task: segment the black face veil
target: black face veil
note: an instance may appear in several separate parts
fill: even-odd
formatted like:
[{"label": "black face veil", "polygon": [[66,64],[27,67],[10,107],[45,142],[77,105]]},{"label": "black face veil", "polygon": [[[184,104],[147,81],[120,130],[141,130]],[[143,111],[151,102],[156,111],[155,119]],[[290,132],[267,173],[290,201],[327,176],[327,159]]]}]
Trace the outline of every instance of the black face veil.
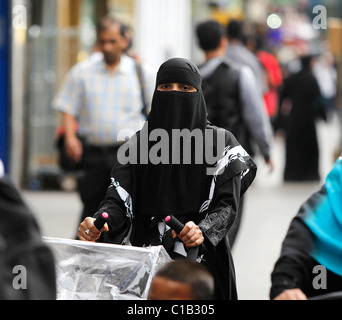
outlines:
[{"label": "black face veil", "polygon": [[[161,65],[157,75],[156,88],[161,84],[174,83],[180,83],[195,87],[198,92],[161,91],[155,90],[152,102],[152,106],[148,121],[143,130],[148,133],[149,140],[147,149],[140,145],[144,152],[148,152],[148,164],[137,164],[134,171],[138,206],[140,213],[153,216],[166,216],[170,214],[178,216],[197,212],[201,204],[202,185],[203,177],[206,173],[204,162],[204,147],[205,131],[207,124],[207,112],[201,88],[201,78],[196,66],[188,60],[180,58],[173,58]],[[159,155],[161,163],[157,163],[153,157]]]}]

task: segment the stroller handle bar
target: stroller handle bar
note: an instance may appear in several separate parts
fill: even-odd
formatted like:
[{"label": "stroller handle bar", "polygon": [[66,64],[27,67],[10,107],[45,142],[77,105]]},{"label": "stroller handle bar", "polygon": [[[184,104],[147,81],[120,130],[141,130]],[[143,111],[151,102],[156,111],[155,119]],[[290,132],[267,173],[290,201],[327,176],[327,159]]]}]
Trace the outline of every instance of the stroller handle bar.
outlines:
[{"label": "stroller handle bar", "polygon": [[319,295],[307,298],[309,299],[307,300],[342,300],[342,291],[339,291],[335,292]]},{"label": "stroller handle bar", "polygon": [[[173,230],[178,234],[183,230],[184,226],[178,219],[171,215],[165,218],[165,223]],[[188,260],[196,262],[198,255],[199,249],[198,245],[197,247],[189,248],[187,252],[187,258]]]}]

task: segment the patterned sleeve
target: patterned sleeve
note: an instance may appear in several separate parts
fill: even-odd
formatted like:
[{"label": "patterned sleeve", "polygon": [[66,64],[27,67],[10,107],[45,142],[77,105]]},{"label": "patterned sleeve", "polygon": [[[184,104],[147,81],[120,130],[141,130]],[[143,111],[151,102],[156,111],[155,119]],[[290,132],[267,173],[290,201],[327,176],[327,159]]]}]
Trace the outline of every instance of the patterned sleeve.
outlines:
[{"label": "patterned sleeve", "polygon": [[217,246],[220,241],[224,239],[232,225],[235,219],[236,214],[239,203],[240,195],[240,188],[241,180],[240,176],[236,176],[222,185],[215,190],[215,196],[206,216],[199,224],[200,228],[204,234],[213,246]]},{"label": "patterned sleeve", "polygon": [[226,236],[234,221],[238,210],[240,199],[254,180],[256,173],[256,165],[247,153],[236,140],[230,132],[226,132],[227,144],[222,157],[217,163],[215,172],[213,176],[208,198],[201,207],[200,212],[207,212],[205,218],[198,224],[202,231],[211,243],[215,246]]},{"label": "patterned sleeve", "polygon": [[100,216],[103,212],[107,212],[109,216],[108,220],[109,232],[104,232],[100,240],[102,242],[121,244],[130,229],[132,218],[132,211],[131,198],[129,192],[131,191],[126,187],[129,182],[129,166],[124,166],[118,165],[113,168],[111,176],[111,182],[109,187],[107,190],[105,198],[100,205],[99,210],[95,213],[94,218]]}]

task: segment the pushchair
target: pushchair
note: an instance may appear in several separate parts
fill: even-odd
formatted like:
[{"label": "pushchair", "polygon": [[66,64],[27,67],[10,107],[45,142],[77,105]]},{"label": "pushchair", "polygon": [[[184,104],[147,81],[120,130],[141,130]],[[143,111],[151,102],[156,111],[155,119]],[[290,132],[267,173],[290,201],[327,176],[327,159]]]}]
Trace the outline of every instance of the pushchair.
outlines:
[{"label": "pushchair", "polygon": [[171,260],[163,246],[153,246],[146,248],[108,244],[87,242],[75,240],[52,238],[43,238],[45,242],[52,250],[56,261],[57,285],[57,300],[143,300],[147,299],[150,286],[153,278],[158,268],[165,263]]}]

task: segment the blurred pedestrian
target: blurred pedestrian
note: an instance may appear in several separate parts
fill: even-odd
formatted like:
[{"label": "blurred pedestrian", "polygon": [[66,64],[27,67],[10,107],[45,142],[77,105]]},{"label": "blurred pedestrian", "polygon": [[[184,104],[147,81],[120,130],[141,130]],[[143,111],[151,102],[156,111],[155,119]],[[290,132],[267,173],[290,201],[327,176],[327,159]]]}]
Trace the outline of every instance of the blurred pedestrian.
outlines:
[{"label": "blurred pedestrian", "polygon": [[0,170],[0,300],[56,300],[56,280],[55,263],[52,251],[48,247],[42,240],[38,224],[33,214],[12,182],[5,177]]},{"label": "blurred pedestrian", "polygon": [[[75,65],[69,73],[60,91],[57,95],[53,103],[55,110],[61,112],[63,125],[65,129],[65,136],[66,150],[69,157],[77,162],[81,161],[84,174],[81,179],[79,189],[84,208],[82,214],[81,221],[88,216],[92,216],[97,209],[105,194],[110,181],[110,172],[117,159],[117,152],[120,146],[125,142],[125,138],[131,136],[143,126],[151,100],[154,83],[154,74],[144,65],[138,65],[135,60],[125,54],[128,44],[125,34],[125,29],[120,22],[110,17],[105,17],[97,24],[97,49],[102,53],[97,58],[85,61]],[[75,126],[79,126],[78,135],[75,131]]]},{"label": "blurred pedestrian", "polygon": [[289,113],[286,117],[285,132],[286,130],[285,147],[285,160],[284,181],[320,181],[319,168],[319,149],[316,128],[316,124],[321,94],[317,81],[314,76],[312,71],[313,55],[308,55],[301,58],[302,68],[299,72],[291,75],[285,79],[280,98],[280,103],[286,100],[290,101],[291,107]]},{"label": "blurred pedestrian", "polygon": [[252,70],[257,80],[257,84],[261,97],[268,90],[267,85],[266,76],[262,66],[256,55],[246,48],[243,41],[245,36],[243,29],[243,22],[233,19],[228,22],[227,28],[227,35],[229,44],[226,51],[226,56],[235,62],[245,65],[249,66]]},{"label": "blurred pedestrian", "polygon": [[264,99],[268,115],[271,121],[273,127],[278,113],[279,101],[279,90],[283,82],[283,77],[281,68],[279,63],[275,55],[270,52],[265,48],[264,39],[261,35],[248,36],[246,42],[246,47],[256,55],[260,62],[263,67],[266,77],[267,84],[267,88],[264,94]]},{"label": "blurred pedestrian", "polygon": [[[94,218],[86,218],[81,224],[79,230],[79,240],[96,241],[101,236],[100,241],[115,243],[128,242],[135,246],[163,245],[172,259],[188,257],[190,248],[198,248],[197,261],[207,266],[215,280],[215,299],[237,299],[234,266],[227,235],[236,215],[240,199],[255,178],[256,168],[254,162],[229,131],[210,125],[207,121],[207,112],[201,88],[202,79],[198,69],[191,61],[181,58],[174,58],[163,63],[158,71],[156,85],[149,117],[142,130],[129,140],[122,150],[128,150],[131,156],[125,164],[120,162],[112,170],[112,183],[108,189],[106,197]],[[185,226],[178,236],[166,225],[164,219],[169,215],[174,215]],[[94,220],[104,212],[110,215],[108,223],[100,232],[94,225]],[[181,142],[175,135],[180,131],[185,134]],[[214,159],[207,158],[208,154],[218,156]],[[136,158],[130,153],[138,149]],[[161,139],[156,137],[159,131]],[[197,139],[191,135],[196,133]]]},{"label": "blurred pedestrian", "polygon": [[319,85],[325,110],[327,120],[331,120],[335,110],[336,110],[337,84],[337,72],[334,58],[331,52],[327,51],[319,56],[316,61],[313,67],[313,72]]},{"label": "blurred pedestrian", "polygon": [[207,269],[202,265],[188,260],[178,259],[165,264],[157,272],[152,281],[149,293],[148,300],[212,300],[214,296],[214,279]]},{"label": "blurred pedestrian", "polygon": [[[204,99],[205,97],[208,113],[208,119],[212,124],[226,129],[233,133],[239,142],[252,157],[255,153],[254,143],[256,143],[268,166],[273,170],[273,163],[271,157],[271,145],[272,135],[271,126],[262,104],[262,99],[259,94],[257,89],[256,78],[248,66],[242,65],[238,65],[225,56],[227,45],[227,39],[222,25],[215,21],[209,20],[198,25],[196,31],[200,48],[204,51],[206,62],[199,67],[203,80],[202,84]],[[233,246],[239,228],[242,215],[243,205],[243,199],[241,199],[238,212],[233,226],[229,232],[230,245]]]},{"label": "blurred pedestrian", "polygon": [[335,163],[329,174],[327,175],[325,183],[320,190],[313,194],[301,207],[298,213],[291,222],[287,233],[282,245],[281,253],[275,265],[271,276],[272,284],[270,292],[270,298],[280,300],[305,300],[308,298],[320,295],[342,291],[342,158],[340,157]]}]

